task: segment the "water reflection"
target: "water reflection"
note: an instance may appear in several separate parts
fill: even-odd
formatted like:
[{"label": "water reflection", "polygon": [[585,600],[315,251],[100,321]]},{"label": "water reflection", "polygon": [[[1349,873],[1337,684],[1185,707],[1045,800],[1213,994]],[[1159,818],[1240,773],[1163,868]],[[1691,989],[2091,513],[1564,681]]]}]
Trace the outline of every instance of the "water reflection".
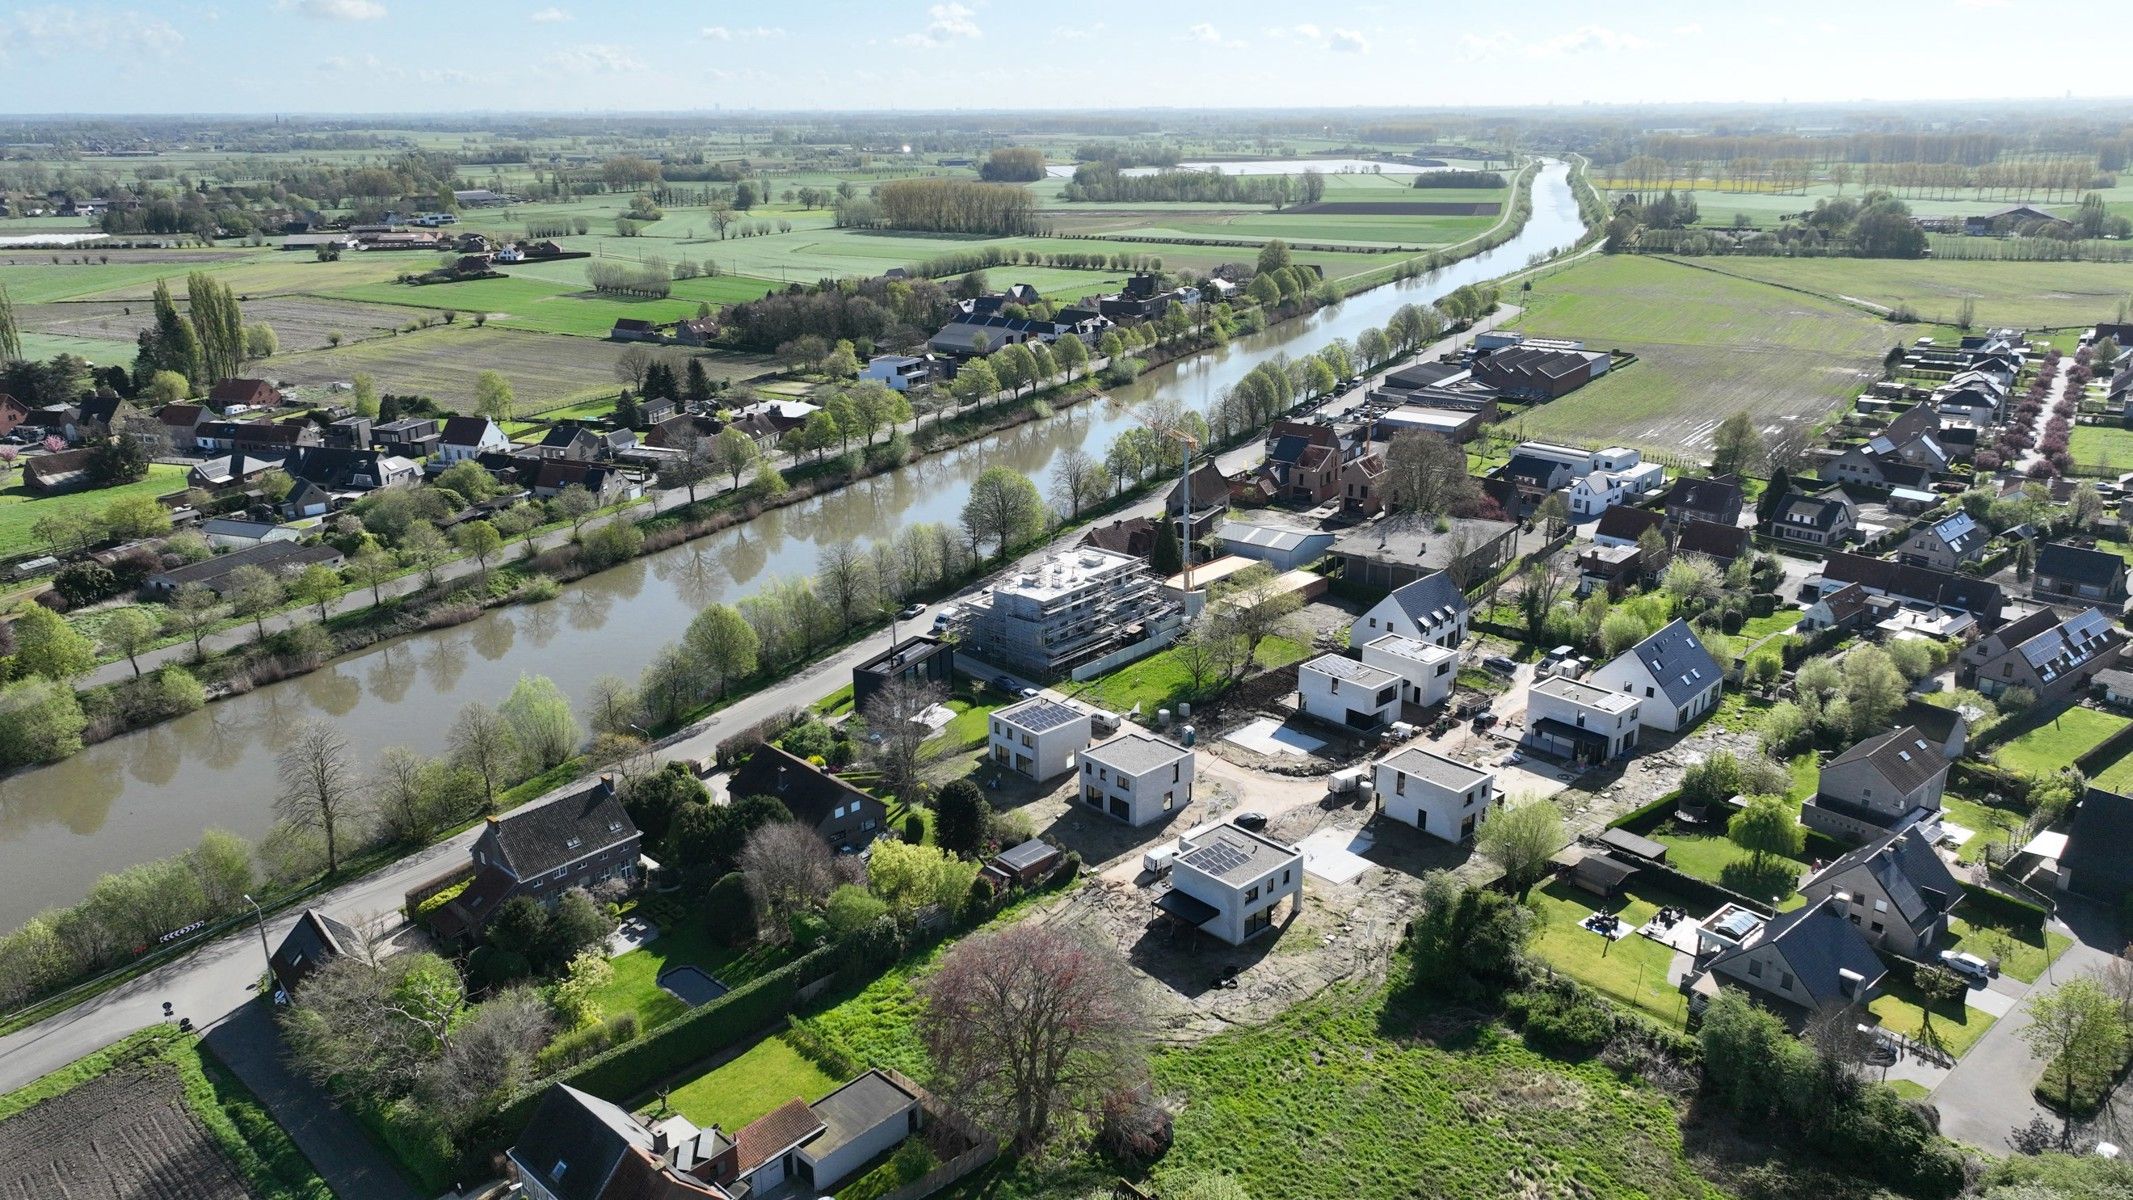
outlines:
[{"label": "water reflection", "polygon": [[1200,407],[1276,353],[1300,354],[1385,322],[1396,309],[1520,267],[1531,254],[1574,241],[1580,227],[1562,169],[1551,167],[1536,190],[1535,214],[1525,234],[1497,250],[1425,278],[1377,289],[1299,321],[1143,376],[1120,401],[1095,401],[844,490],[764,515],[752,522],[570,585],[557,600],[487,613],[465,626],[423,633],[371,648],[324,673],[265,687],[157,728],[102,743],[65,762],[0,781],[0,930],[14,927],[42,906],[77,901],[97,874],[186,849],[205,827],[226,828],[256,839],[271,823],[275,750],[293,720],[326,712],[365,761],[377,747],[400,744],[422,753],[441,752],[452,717],[465,702],[503,700],[521,672],[545,673],[581,704],[600,675],[631,677],[708,602],[733,602],[762,590],[768,580],[811,573],[822,544],[883,542],[917,521],[956,525],[971,479],[988,466],[1005,465],[1049,490],[1053,461],[1070,446],[1096,453],[1133,422],[1132,409],[1159,394]]}]

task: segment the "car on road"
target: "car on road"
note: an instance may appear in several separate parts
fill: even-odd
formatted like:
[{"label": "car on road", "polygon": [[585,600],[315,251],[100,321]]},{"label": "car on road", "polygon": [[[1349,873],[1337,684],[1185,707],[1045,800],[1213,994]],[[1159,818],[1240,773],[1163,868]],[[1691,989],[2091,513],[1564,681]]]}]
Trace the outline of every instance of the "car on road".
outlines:
[{"label": "car on road", "polygon": [[1243,829],[1256,832],[1264,829],[1268,823],[1268,819],[1265,814],[1255,811],[1246,811],[1235,814],[1232,818],[1232,823]]},{"label": "car on road", "polygon": [[1512,658],[1501,655],[1488,656],[1483,661],[1483,666],[1492,671],[1507,675],[1515,674],[1518,664]]},{"label": "car on road", "polygon": [[1017,694],[1021,687],[1011,678],[1003,674],[994,677],[991,681],[991,687],[1005,694]]},{"label": "car on road", "polygon": [[1982,987],[1989,983],[1992,973],[1991,966],[1983,959],[1973,954],[1955,950],[1945,950],[1940,953],[1941,965]]},{"label": "car on road", "polygon": [[918,602],[905,607],[899,614],[899,620],[913,620],[925,612],[929,606],[923,602]]}]

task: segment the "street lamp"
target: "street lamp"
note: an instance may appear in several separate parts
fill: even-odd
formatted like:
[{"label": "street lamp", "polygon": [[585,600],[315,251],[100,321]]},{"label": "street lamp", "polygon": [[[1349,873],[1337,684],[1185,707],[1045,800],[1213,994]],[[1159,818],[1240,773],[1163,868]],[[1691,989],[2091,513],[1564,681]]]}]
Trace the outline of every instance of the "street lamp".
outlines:
[{"label": "street lamp", "polygon": [[264,924],[263,912],[254,898],[248,893],[242,897],[254,912],[263,954],[266,961],[268,975],[278,995],[287,995],[286,991],[275,970]]}]

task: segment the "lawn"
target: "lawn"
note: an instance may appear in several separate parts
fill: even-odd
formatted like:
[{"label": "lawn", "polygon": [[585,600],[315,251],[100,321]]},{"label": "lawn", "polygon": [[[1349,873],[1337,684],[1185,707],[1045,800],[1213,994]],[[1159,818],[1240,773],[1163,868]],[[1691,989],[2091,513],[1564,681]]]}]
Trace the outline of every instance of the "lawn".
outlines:
[{"label": "lawn", "polygon": [[685,1013],[688,1007],[657,984],[658,975],[669,966],[695,965],[731,988],[781,966],[792,957],[787,948],[761,945],[741,952],[716,942],[693,912],[647,944],[611,960],[615,978],[595,997],[605,1015],[631,1010],[638,1014],[641,1028],[647,1030]]},{"label": "lawn", "polygon": [[818,1100],[844,1081],[834,1079],[779,1036],[770,1036],[725,1064],[670,1092],[666,1098],[671,1107],[699,1126],[717,1125],[729,1134],[793,1099]]},{"label": "lawn", "polygon": [[929,739],[929,748],[937,750],[944,754],[953,754],[981,748],[986,744],[989,734],[989,719],[991,714],[1008,702],[976,702],[958,695],[947,700],[946,705],[957,714],[933,739]]},{"label": "lawn", "polygon": [[[1970,953],[1989,960],[1998,959],[2002,973],[2027,983],[2035,983],[2049,964],[2057,959],[2072,943],[2070,938],[2032,922],[2006,921],[1996,916],[1972,912],[1969,918],[1951,917],[1950,931],[1957,939],[1950,948]],[[1968,912],[1974,906],[1967,905],[1958,911]]]},{"label": "lawn", "polygon": [[1155,1187],[1167,1195],[1185,1176],[1217,1165],[1250,1196],[1348,1197],[1354,1200],[1422,1196],[1636,1196],[1651,1200],[1702,1200],[1714,1194],[1684,1154],[1676,1111],[1660,1092],[1591,1063],[1570,1066],[1527,1050],[1517,1038],[1486,1028],[1444,1044],[1416,1034],[1426,1015],[1401,993],[1340,987],[1263,1025],[1243,1028],[1158,1056],[1154,1068],[1157,1093],[1192,1097],[1175,1119],[1175,1144],[1155,1173]]},{"label": "lawn", "polygon": [[[1883,981],[1882,993],[1869,1003],[1868,1010],[1881,1026],[1922,1042],[1925,1014],[1919,994],[1908,982],[1892,975]],[[1994,1017],[1955,998],[1941,1003],[1932,1008],[1932,1023],[1941,1045],[1950,1054],[1958,1058],[1967,1052],[1994,1022]]]},{"label": "lawn", "polygon": [[1600,256],[1537,278],[1518,326],[1527,333],[1582,339],[1591,350],[1622,349],[1636,353],[1638,361],[1516,419],[1522,436],[1576,440],[1581,444],[1625,444],[1658,454],[1703,459],[1718,425],[1733,412],[1748,412],[1761,427],[1823,420],[1877,373],[1880,357],[1900,334],[1854,307],[1669,260],[1635,256]]},{"label": "lawn", "polygon": [[2069,452],[2073,460],[2075,474],[2113,478],[2133,468],[2133,430],[2112,425],[2078,425],[2071,432]]},{"label": "lawn", "polygon": [[1790,631],[1805,615],[1804,610],[1792,609],[1780,609],[1766,616],[1749,618],[1744,624],[1740,632],[1729,637],[1736,655],[1746,655],[1749,650],[1764,639]]},{"label": "lawn", "polygon": [[1767,868],[1755,868],[1752,854],[1720,833],[1686,832],[1668,823],[1647,835],[1669,847],[1668,863],[1687,874],[1720,884],[1749,897],[1776,904],[1781,909],[1791,909],[1805,901],[1796,891],[1797,881],[1816,857],[1826,861],[1841,855],[1843,847],[1810,831],[1800,858],[1774,857]]},{"label": "lawn", "polygon": [[168,464],[151,464],[145,479],[117,487],[65,493],[54,496],[39,496],[21,485],[19,463],[11,486],[0,490],[0,557],[48,550],[31,531],[36,522],[48,515],[79,512],[100,513],[114,501],[135,496],[153,497],[183,490],[187,468]]},{"label": "lawn", "polygon": [[1729,274],[1781,284],[1825,297],[1848,296],[1889,307],[1907,305],[1924,318],[1945,322],[1955,316],[1964,299],[1974,300],[1978,325],[2054,328],[2089,324],[2109,317],[2122,297],[2133,292],[2133,264],[2080,262],[2026,262],[1841,258],[1785,258],[1740,256],[1719,260],[1718,267]]},{"label": "lawn", "polygon": [[2076,759],[2128,725],[2133,719],[2092,709],[2077,707],[2067,710],[2043,724],[2002,745],[1994,756],[2001,767],[2027,775],[2048,775],[2070,766]]},{"label": "lawn", "polygon": [[2023,817],[2012,809],[2001,809],[1949,792],[1942,796],[1942,809],[1952,823],[1973,830],[1975,835],[1963,844],[1958,854],[1959,861],[1968,864],[1981,861],[1988,845],[2005,843],[2007,836],[1992,824],[1995,813],[2013,821],[2018,830]]},{"label": "lawn", "polygon": [[1685,1019],[1685,996],[1667,981],[1668,969],[1675,952],[1671,947],[1633,933],[1613,942],[1577,924],[1601,909],[1618,913],[1632,929],[1648,920],[1660,907],[1678,904],[1690,910],[1694,920],[1706,915],[1702,907],[1654,889],[1640,888],[1637,894],[1606,902],[1560,879],[1532,892],[1526,902],[1540,917],[1540,929],[1531,946],[1534,953],[1565,974],[1621,1004],[1634,1007],[1667,1024],[1681,1026]]},{"label": "lawn", "polygon": [[435,309],[454,309],[464,313],[488,313],[491,324],[536,331],[604,338],[618,319],[628,317],[663,323],[695,317],[700,303],[716,304],[758,298],[770,287],[766,282],[735,279],[677,281],[674,295],[664,299],[636,299],[598,294],[579,286],[544,279],[515,276],[437,284],[413,285],[378,281],[333,291],[334,298]]},{"label": "lawn", "polygon": [[[1172,647],[1085,683],[1071,686],[1068,694],[1122,715],[1137,710],[1150,716],[1160,708],[1175,708],[1179,702],[1203,702],[1210,697],[1197,695],[1177,650]],[[1311,654],[1309,646],[1287,638],[1271,637],[1262,642],[1254,659],[1258,670],[1270,670],[1298,663]]]}]

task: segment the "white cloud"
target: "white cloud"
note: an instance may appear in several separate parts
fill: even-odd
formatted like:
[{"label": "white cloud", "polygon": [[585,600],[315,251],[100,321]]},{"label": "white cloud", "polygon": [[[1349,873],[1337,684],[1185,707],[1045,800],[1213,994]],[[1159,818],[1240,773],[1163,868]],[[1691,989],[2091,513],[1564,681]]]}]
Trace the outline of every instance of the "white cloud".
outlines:
[{"label": "white cloud", "polygon": [[556,23],[569,21],[573,18],[570,13],[558,7],[551,6],[534,12],[529,16],[529,20],[534,23]]},{"label": "white cloud", "polygon": [[612,44],[594,43],[576,47],[551,54],[546,61],[555,68],[573,74],[616,74],[645,70],[644,64],[633,56],[623,47]]},{"label": "white cloud", "polygon": [[787,31],[781,27],[730,28],[725,26],[705,26],[700,31],[702,37],[709,40],[730,41],[737,39],[760,39],[781,38],[786,36]]},{"label": "white cloud", "polygon": [[1191,25],[1184,36],[1186,40],[1222,48],[1239,48],[1245,45],[1242,40],[1224,37],[1212,23],[1202,22]]},{"label": "white cloud", "polygon": [[165,20],[133,10],[114,12],[89,12],[59,5],[23,9],[10,16],[0,15],[0,57],[4,57],[7,47],[26,49],[44,55],[78,52],[96,53],[125,50],[165,56],[185,44],[184,34]]},{"label": "white cloud", "polygon": [[297,0],[295,7],[305,15],[317,19],[343,21],[365,21],[382,19],[388,15],[388,11],[384,5],[373,0]]},{"label": "white cloud", "polygon": [[1345,53],[1368,53],[1368,41],[1360,31],[1341,27],[1326,29],[1314,23],[1306,22],[1287,27],[1269,27],[1264,31],[1269,37],[1300,41],[1314,45],[1323,50]]},{"label": "white cloud", "polygon": [[1649,48],[1650,42],[1642,37],[1598,26],[1585,26],[1523,47],[1526,57],[1538,60],[1555,59],[1590,53],[1613,53],[1639,51]]},{"label": "white cloud", "polygon": [[1359,31],[1336,27],[1331,34],[1327,48],[1334,51],[1345,53],[1367,54],[1369,49],[1368,42]]},{"label": "white cloud", "polygon": [[1700,22],[1691,21],[1675,27],[1670,32],[1676,36],[1687,37],[1700,36],[1705,31]]},{"label": "white cloud", "polygon": [[975,20],[976,13],[965,5],[951,1],[947,3],[934,4],[927,10],[930,20],[923,30],[895,38],[894,44],[904,46],[939,47],[959,39],[979,39],[984,35]]}]

